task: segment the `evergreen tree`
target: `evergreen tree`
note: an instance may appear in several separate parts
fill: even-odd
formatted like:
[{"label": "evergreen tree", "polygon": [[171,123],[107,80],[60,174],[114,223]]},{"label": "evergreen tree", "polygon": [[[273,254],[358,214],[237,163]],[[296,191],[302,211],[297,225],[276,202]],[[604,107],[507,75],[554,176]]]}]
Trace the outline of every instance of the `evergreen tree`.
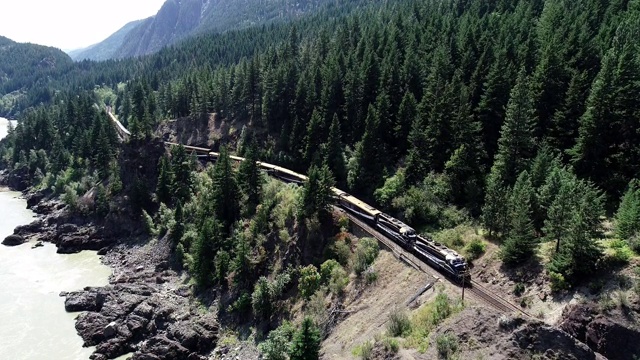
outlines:
[{"label": "evergreen tree", "polygon": [[328,166],[326,164],[319,168],[313,165],[309,170],[308,179],[304,184],[304,188],[300,206],[300,217],[307,218],[314,216],[314,215],[325,216],[329,210],[332,199],[332,194],[331,189],[334,185],[334,179]]},{"label": "evergreen tree", "polygon": [[178,201],[184,203],[190,198],[193,184],[192,167],[192,163],[190,160],[185,148],[181,145],[171,147],[171,159],[170,163],[171,173],[171,184],[170,188],[173,201]]},{"label": "evergreen tree", "polygon": [[324,161],[335,176],[336,179],[339,184],[343,184],[346,179],[346,168],[343,147],[341,137],[340,123],[339,123],[337,115],[334,114],[329,131],[329,135],[326,145],[325,143],[326,153]]},{"label": "evergreen tree", "polygon": [[246,198],[246,202],[244,202],[244,206],[247,210],[247,214],[253,214],[257,205],[260,203],[260,195],[262,192],[262,184],[263,180],[260,174],[257,162],[256,150],[254,145],[250,144],[246,153],[245,160],[240,165],[238,172],[238,184],[243,193]]},{"label": "evergreen tree", "polygon": [[502,127],[500,138],[498,142],[498,150],[494,164],[502,177],[503,181],[508,185],[514,184],[517,176],[524,170],[527,169],[529,160],[532,159],[535,153],[535,143],[534,130],[536,118],[534,106],[529,88],[529,83],[524,68],[519,72],[516,84],[511,93],[511,97],[507,105],[505,122]]},{"label": "evergreen tree", "polygon": [[319,330],[310,317],[305,317],[300,328],[294,335],[290,355],[290,360],[317,360],[319,357],[320,345],[321,339]]},{"label": "evergreen tree", "polygon": [[168,160],[163,154],[159,161],[159,170],[156,191],[156,195],[159,202],[167,204],[171,203],[171,193],[172,175],[169,167]]},{"label": "evergreen tree", "polygon": [[384,165],[381,160],[382,156],[381,151],[381,139],[379,135],[379,121],[377,112],[373,106],[370,105],[366,123],[366,129],[361,141],[356,146],[354,157],[349,163],[348,181],[349,187],[357,193],[370,194],[380,185],[382,178],[382,172],[384,169]]},{"label": "evergreen tree", "polygon": [[429,165],[427,161],[428,158],[426,153],[428,148],[427,145],[428,141],[426,132],[424,131],[425,121],[422,116],[418,115],[414,120],[409,135],[409,149],[406,161],[406,180],[408,185],[413,185],[421,183],[428,173]]},{"label": "evergreen tree", "polygon": [[484,226],[488,229],[490,235],[504,231],[506,227],[507,206],[508,198],[507,196],[509,188],[504,183],[500,175],[496,170],[495,165],[486,179],[485,200],[482,210],[482,218]]},{"label": "evergreen tree", "polygon": [[598,264],[603,255],[602,249],[597,240],[600,229],[600,222],[599,218],[603,213],[603,196],[589,184],[579,181],[577,191],[579,199],[571,214],[565,237],[560,245],[560,251],[555,253],[548,267],[550,271],[559,273],[574,281],[595,272]]},{"label": "evergreen tree", "polygon": [[312,164],[316,160],[319,155],[320,145],[322,143],[323,135],[323,122],[322,117],[318,110],[314,110],[306,130],[305,144],[304,157],[306,164]]},{"label": "evergreen tree", "polygon": [[403,97],[399,107],[395,125],[393,128],[393,133],[395,136],[395,140],[392,147],[392,151],[396,154],[395,158],[396,158],[404,154],[407,150],[407,140],[417,115],[417,103],[414,95],[410,92],[406,92]]},{"label": "evergreen tree", "polygon": [[183,207],[181,202],[178,202],[175,209],[174,216],[174,224],[170,232],[171,238],[175,245],[181,240],[184,233],[185,226],[184,221],[185,221],[184,217],[184,213]]},{"label": "evergreen tree", "polygon": [[533,257],[537,243],[533,223],[531,218],[532,214],[531,201],[533,197],[533,190],[530,177],[527,171],[523,171],[519,176],[514,186],[509,199],[508,214],[508,229],[504,243],[501,248],[501,256],[504,262],[509,265],[516,265],[521,264]]},{"label": "evergreen tree", "polygon": [[214,265],[213,260],[222,242],[221,231],[221,224],[214,218],[207,218],[204,223],[199,232],[195,242],[192,247],[192,256],[193,262],[190,268],[199,287],[205,288],[211,285],[214,279]]},{"label": "evergreen tree", "polygon": [[216,216],[220,221],[223,229],[228,232],[231,226],[239,216],[240,207],[239,200],[239,190],[233,170],[228,152],[225,146],[220,149],[220,154],[214,167],[211,175],[212,187],[210,190],[213,209]]},{"label": "evergreen tree", "polygon": [[628,239],[640,232],[640,189],[638,181],[634,179],[629,184],[628,189],[624,196],[623,196],[618,209],[615,215],[615,226],[617,236],[623,239]]}]

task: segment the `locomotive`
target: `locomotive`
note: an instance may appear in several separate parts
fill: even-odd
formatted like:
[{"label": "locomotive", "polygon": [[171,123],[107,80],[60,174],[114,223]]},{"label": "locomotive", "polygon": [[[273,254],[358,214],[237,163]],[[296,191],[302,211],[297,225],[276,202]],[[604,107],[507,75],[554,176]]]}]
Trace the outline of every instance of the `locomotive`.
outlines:
[{"label": "locomotive", "polygon": [[417,235],[415,230],[410,226],[395,218],[378,210],[359,199],[337,188],[332,188],[337,204],[342,208],[354,215],[362,219],[410,252],[433,267],[440,270],[455,280],[462,282],[468,282],[470,276],[467,262],[463,256],[428,237]]},{"label": "locomotive", "polygon": [[[412,227],[393,217],[375,208],[361,200],[333,186],[331,190],[335,201],[338,206],[366,222],[414,255],[457,281],[465,282],[469,280],[469,269],[465,258],[453,250],[435,241],[429,237],[418,235]],[[289,183],[301,184],[309,180],[306,176],[276,165],[258,161],[257,166],[271,176]],[[216,160],[220,154],[204,148],[185,146],[189,150],[196,152],[200,157],[206,157],[211,160]],[[240,162],[245,160],[244,158],[230,155],[231,159]],[[166,142],[167,145],[178,145],[178,144]]]}]

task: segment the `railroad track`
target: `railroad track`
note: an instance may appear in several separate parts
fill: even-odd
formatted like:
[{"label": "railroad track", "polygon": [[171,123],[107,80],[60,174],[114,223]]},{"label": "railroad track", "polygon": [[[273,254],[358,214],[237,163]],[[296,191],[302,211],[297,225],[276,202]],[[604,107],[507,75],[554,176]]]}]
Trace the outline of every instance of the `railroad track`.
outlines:
[{"label": "railroad track", "polygon": [[[434,277],[438,281],[444,281],[437,270],[426,264],[411,254],[406,251],[400,246],[364,222],[348,213],[343,211],[349,218],[352,223],[370,235],[375,238],[393,253],[395,257],[405,262],[417,270]],[[465,291],[478,300],[490,306],[499,311],[508,313],[513,312],[520,313],[528,317],[532,317],[520,308],[520,307],[497,295],[476,281],[472,279],[470,286],[465,286]]]}]

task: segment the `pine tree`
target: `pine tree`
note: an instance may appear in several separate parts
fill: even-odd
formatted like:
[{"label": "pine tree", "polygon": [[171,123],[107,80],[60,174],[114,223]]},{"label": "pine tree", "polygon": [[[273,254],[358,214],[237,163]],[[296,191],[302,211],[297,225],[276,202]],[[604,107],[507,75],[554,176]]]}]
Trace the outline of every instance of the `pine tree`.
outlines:
[{"label": "pine tree", "polygon": [[245,161],[242,162],[238,170],[238,184],[246,198],[246,202],[244,204],[247,214],[253,214],[257,205],[259,204],[262,191],[262,185],[263,181],[258,168],[256,150],[254,145],[250,144],[246,152]]},{"label": "pine tree", "polygon": [[361,141],[357,143],[353,159],[349,163],[348,181],[349,187],[358,193],[369,194],[381,184],[382,180],[382,173],[384,169],[384,165],[381,160],[382,156],[380,149],[381,145],[381,139],[379,135],[379,122],[378,115],[374,107],[370,105],[366,123],[366,129]]},{"label": "pine tree", "polygon": [[413,185],[421,183],[428,173],[429,165],[427,161],[427,144],[428,142],[427,135],[424,129],[425,127],[425,119],[419,115],[414,119],[409,136],[409,148],[406,163],[406,180],[408,185]]},{"label": "pine tree", "polygon": [[636,234],[640,231],[640,191],[639,182],[634,179],[629,184],[628,189],[624,196],[623,196],[618,209],[615,215],[616,235],[622,239],[628,239]]},{"label": "pine tree", "polygon": [[396,158],[402,156],[407,150],[407,141],[414,122],[417,115],[417,103],[413,94],[407,91],[404,95],[400,104],[396,118],[396,123],[392,130],[395,137],[395,141],[392,148],[396,156]]},{"label": "pine tree", "polygon": [[509,188],[504,183],[500,175],[494,166],[487,178],[485,193],[485,201],[482,210],[482,218],[484,226],[488,229],[490,236],[496,233],[502,232],[506,229],[507,205],[508,198],[507,196]]},{"label": "pine tree", "polygon": [[184,227],[185,229],[184,223],[185,219],[184,218],[183,207],[181,202],[178,202],[175,209],[174,216],[174,226],[170,229],[171,237],[172,241],[176,244],[181,240],[184,233]]},{"label": "pine tree", "polygon": [[339,184],[343,184],[346,179],[346,166],[344,157],[344,153],[341,136],[340,124],[337,115],[334,114],[329,131],[329,136],[325,146],[326,150],[326,153],[324,161],[335,176],[336,179]]},{"label": "pine tree", "polygon": [[505,122],[502,127],[500,138],[498,142],[498,151],[495,158],[494,167],[498,167],[499,172],[503,178],[505,184],[510,185],[514,183],[517,177],[523,170],[527,169],[529,160],[532,159],[535,153],[535,142],[534,131],[536,118],[534,106],[529,88],[529,83],[524,68],[519,73],[516,83],[511,93],[511,97],[507,105]]},{"label": "pine tree", "polygon": [[170,188],[173,201],[178,201],[184,203],[191,197],[191,189],[193,185],[192,164],[187,153],[185,148],[181,145],[171,147],[170,171],[171,177],[171,183]]},{"label": "pine tree", "polygon": [[535,236],[535,231],[531,217],[532,217],[531,201],[533,197],[533,190],[528,172],[524,171],[519,176],[514,186],[509,199],[508,214],[508,228],[504,243],[501,248],[501,256],[504,262],[509,265],[516,265],[521,264],[533,257],[537,243]]},{"label": "pine tree", "polygon": [[156,195],[159,202],[167,204],[171,204],[171,193],[172,175],[169,167],[168,160],[163,154],[159,161],[159,170],[156,191]]},{"label": "pine tree", "polygon": [[321,339],[319,330],[310,317],[305,317],[299,330],[294,334],[290,356],[290,360],[317,360],[319,357],[320,345]]},{"label": "pine tree", "polygon": [[213,260],[222,242],[221,231],[221,224],[214,218],[207,218],[204,223],[199,232],[195,243],[192,247],[192,256],[193,262],[190,268],[199,287],[205,288],[211,285],[213,281],[213,275],[214,265]]},{"label": "pine tree", "polygon": [[225,146],[220,149],[220,154],[214,167],[211,176],[212,185],[211,192],[212,207],[216,216],[220,221],[224,231],[228,231],[239,215],[240,208],[239,199],[239,190],[233,170],[228,152]]},{"label": "pine tree", "polygon": [[319,155],[320,145],[322,143],[323,135],[323,125],[322,116],[318,110],[314,110],[308,125],[306,133],[305,142],[304,159],[307,165],[312,164],[316,160]]}]

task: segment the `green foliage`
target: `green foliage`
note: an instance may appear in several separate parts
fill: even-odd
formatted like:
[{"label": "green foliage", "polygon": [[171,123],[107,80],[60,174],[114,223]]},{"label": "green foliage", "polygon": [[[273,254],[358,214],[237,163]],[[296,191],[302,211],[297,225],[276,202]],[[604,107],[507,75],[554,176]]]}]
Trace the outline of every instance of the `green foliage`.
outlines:
[{"label": "green foliage", "polygon": [[294,335],[290,355],[290,360],[315,360],[319,358],[320,344],[321,341],[319,329],[317,327],[309,317],[305,317],[299,330]]},{"label": "green foliage", "polygon": [[393,354],[397,354],[400,348],[400,345],[397,339],[391,338],[387,338],[383,339],[382,344],[385,350],[392,353]]},{"label": "green foliage", "polygon": [[607,260],[613,265],[624,265],[628,264],[630,260],[633,256],[633,253],[626,242],[622,240],[613,240],[608,246],[612,249],[612,253],[608,256]]},{"label": "green foliage", "polygon": [[453,332],[447,332],[436,336],[436,346],[438,353],[439,357],[445,359],[451,359],[454,354],[458,351],[459,345],[459,339]]},{"label": "green foliage", "polygon": [[300,205],[299,214],[302,218],[309,218],[316,214],[324,216],[328,213],[332,199],[332,194],[331,189],[334,185],[335,181],[328,166],[326,164],[319,168],[312,166],[309,170],[308,179],[305,183]]},{"label": "green foliage", "polygon": [[333,244],[328,247],[329,256],[337,260],[341,265],[346,266],[348,265],[352,254],[350,245],[343,239],[336,239]]},{"label": "green foliage", "polygon": [[372,238],[361,238],[358,243],[354,254],[351,267],[356,274],[360,275],[367,270],[372,263],[373,263],[379,252],[379,246],[377,240]]},{"label": "green foliage", "polygon": [[300,269],[298,290],[299,289],[300,293],[305,299],[309,299],[311,295],[313,295],[319,287],[321,283],[321,276],[316,267],[312,265],[308,265]]},{"label": "green foliage", "polygon": [[396,174],[386,179],[383,186],[375,190],[374,195],[377,201],[377,202],[381,204],[383,208],[387,209],[391,208],[393,199],[400,196],[405,190],[405,172],[402,168],[396,172]]},{"label": "green foliage", "polygon": [[480,239],[474,238],[464,247],[464,252],[468,261],[472,261],[478,258],[484,254],[486,250],[486,244]]},{"label": "green foliage", "polygon": [[616,235],[623,239],[628,239],[640,231],[640,187],[637,180],[634,180],[629,183],[628,189],[621,201],[615,216],[616,231]]},{"label": "green foliage", "polygon": [[509,227],[500,254],[504,262],[509,265],[519,265],[530,259],[534,255],[537,242],[532,220],[532,213],[531,202],[533,195],[532,185],[528,174],[525,170],[518,178],[515,184],[510,197],[508,205],[509,211]]},{"label": "green foliage", "polygon": [[296,329],[289,321],[285,321],[277,328],[269,333],[267,338],[268,339],[258,345],[258,348],[262,354],[265,360],[287,360],[287,354],[289,350],[291,341]]},{"label": "green foliage", "polygon": [[567,282],[565,278],[562,274],[551,271],[550,273],[549,271],[549,276],[551,284],[551,290],[554,292],[558,292],[569,288],[569,284]]},{"label": "green foliage", "polygon": [[394,337],[401,336],[408,334],[411,330],[411,323],[409,318],[407,314],[403,311],[398,308],[394,308],[391,312],[388,319],[387,326],[387,331],[389,335]]},{"label": "green foliage", "polygon": [[255,285],[251,298],[252,307],[255,315],[261,318],[267,318],[272,315],[273,303],[272,305],[273,297],[273,291],[268,279],[263,276],[259,278]]},{"label": "green foliage", "polygon": [[526,289],[524,284],[520,282],[517,282],[514,287],[513,294],[518,297],[522,295],[525,291],[525,289]]}]

